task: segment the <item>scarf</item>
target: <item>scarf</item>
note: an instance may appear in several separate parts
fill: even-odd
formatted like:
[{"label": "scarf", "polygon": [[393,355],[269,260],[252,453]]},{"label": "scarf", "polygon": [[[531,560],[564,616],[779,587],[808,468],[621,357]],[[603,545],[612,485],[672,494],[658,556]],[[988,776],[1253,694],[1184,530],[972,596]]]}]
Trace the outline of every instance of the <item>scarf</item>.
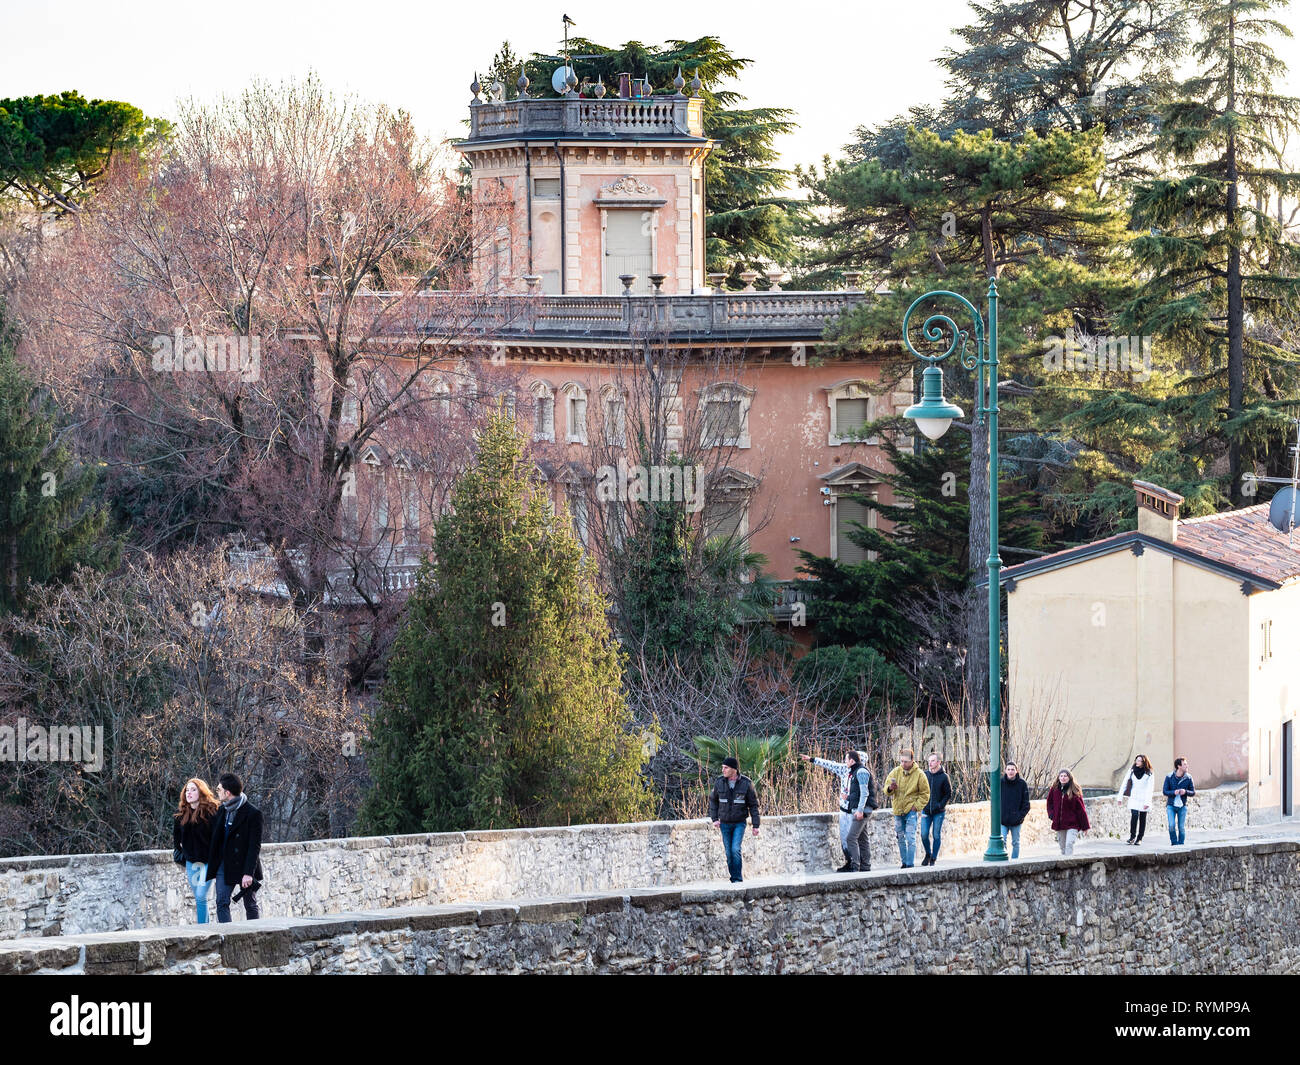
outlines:
[{"label": "scarf", "polygon": [[1141,779],[1146,775],[1146,771],[1145,767],[1133,767],[1132,774],[1135,779]]},{"label": "scarf", "polygon": [[238,809],[247,798],[242,792],[239,796],[231,800],[227,800],[222,803],[222,807],[225,811],[226,817],[225,822],[227,829],[232,825],[234,816]]}]

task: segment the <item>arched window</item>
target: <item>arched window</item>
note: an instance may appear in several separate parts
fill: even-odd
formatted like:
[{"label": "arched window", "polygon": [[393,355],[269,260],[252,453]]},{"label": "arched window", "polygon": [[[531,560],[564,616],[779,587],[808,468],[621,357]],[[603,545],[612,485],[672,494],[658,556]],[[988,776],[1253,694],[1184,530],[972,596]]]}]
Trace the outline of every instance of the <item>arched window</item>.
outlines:
[{"label": "arched window", "polygon": [[875,443],[877,439],[862,437],[859,431],[876,417],[876,402],[870,391],[868,382],[858,379],[842,381],[825,389],[829,410],[828,446],[858,443]]},{"label": "arched window", "polygon": [[625,447],[626,424],[626,404],[624,392],[610,383],[601,388],[602,411],[605,443],[617,447]]},{"label": "arched window", "polygon": [[701,390],[699,406],[701,417],[701,445],[708,447],[725,447],[750,448],[748,420],[749,409],[756,390],[731,382],[712,384]]},{"label": "arched window", "polygon": [[565,442],[576,443],[586,445],[588,441],[586,420],[587,394],[585,389],[575,381],[563,385],[562,392],[565,398],[566,426]]},{"label": "arched window", "polygon": [[534,398],[534,419],[533,440],[538,441],[555,442],[555,391],[547,382],[539,380],[534,382],[529,388]]}]

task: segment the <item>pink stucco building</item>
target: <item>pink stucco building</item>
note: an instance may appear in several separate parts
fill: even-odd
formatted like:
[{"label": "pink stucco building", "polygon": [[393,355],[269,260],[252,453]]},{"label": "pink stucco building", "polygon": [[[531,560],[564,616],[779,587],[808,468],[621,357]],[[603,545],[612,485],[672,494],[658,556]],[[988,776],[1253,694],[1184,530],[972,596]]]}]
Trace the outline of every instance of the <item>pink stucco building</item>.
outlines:
[{"label": "pink stucco building", "polygon": [[[744,291],[723,290],[721,275],[705,275],[705,161],[715,144],[705,135],[698,83],[679,84],[673,94],[634,98],[628,78],[605,96],[483,100],[475,83],[469,136],[456,144],[469,163],[469,179],[484,236],[475,252],[473,309],[459,312],[458,336],[473,351],[533,440],[539,468],[572,513],[578,533],[594,551],[595,508],[619,503],[601,497],[601,474],[628,455],[627,426],[642,416],[647,364],[656,366],[662,402],[657,418],[670,445],[706,471],[699,501],[700,519],[710,534],[736,536],[769,559],[769,573],[787,583],[785,613],[799,600],[797,549],[856,561],[862,553],[844,537],[847,527],[867,514],[848,494],[880,492],[884,454],[873,439],[857,439],[853,430],[912,402],[910,379],[881,395],[877,359],[823,355],[821,339],[828,322],[867,298],[849,274],[850,288],[836,292],[782,291],[777,263],[765,276],[747,273]],[[402,495],[413,473],[392,444],[372,446],[361,458],[367,512],[382,514],[382,530],[408,549],[393,561],[410,567],[432,522]],[[451,293],[431,293],[422,298],[430,318],[445,315]],[[458,390],[448,367],[446,381],[431,372],[428,387],[451,396]],[[376,488],[386,496],[379,507],[372,503]],[[388,357],[401,358],[400,343]]]}]

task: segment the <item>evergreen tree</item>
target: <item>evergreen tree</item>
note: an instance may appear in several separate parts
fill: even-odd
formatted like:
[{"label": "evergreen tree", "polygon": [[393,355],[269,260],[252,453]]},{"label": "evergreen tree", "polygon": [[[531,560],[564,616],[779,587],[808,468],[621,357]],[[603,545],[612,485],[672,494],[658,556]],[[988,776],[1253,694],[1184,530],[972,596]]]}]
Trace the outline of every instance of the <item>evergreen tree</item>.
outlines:
[{"label": "evergreen tree", "polygon": [[1199,73],[1182,84],[1176,99],[1163,109],[1159,150],[1177,169],[1173,175],[1144,183],[1136,190],[1134,255],[1147,281],[1124,312],[1125,327],[1181,346],[1188,367],[1173,394],[1157,399],[1127,397],[1128,411],[1108,411],[1102,403],[1094,404],[1082,421],[1089,426],[1162,414],[1227,454],[1233,504],[1246,502],[1242,476],[1271,451],[1281,453],[1287,418],[1300,404],[1300,356],[1251,328],[1252,321],[1286,314],[1296,305],[1300,251],[1265,207],[1272,197],[1300,193],[1300,174],[1280,167],[1281,143],[1300,117],[1300,100],[1274,91],[1286,68],[1267,43],[1270,36],[1291,36],[1289,29],[1266,14],[1285,5],[1285,0],[1207,0],[1195,8],[1199,35],[1193,53]]},{"label": "evergreen tree", "polygon": [[[876,558],[851,565],[801,550],[801,570],[817,580],[808,587],[813,600],[809,619],[816,622],[819,645],[869,645],[895,664],[907,662],[921,637],[907,611],[934,591],[962,594],[974,571],[969,552],[969,437],[950,433],[916,453],[901,450],[888,435],[880,436],[889,469],[878,473],[881,483],[891,488],[892,504],[868,495],[849,496],[893,527],[887,532],[858,523],[847,537]],[[1000,492],[1000,549],[1034,554],[1045,536],[1032,501],[1004,479]]]},{"label": "evergreen tree", "polygon": [[135,106],[117,101],[87,100],[74,90],[59,94],[0,99],[0,199],[17,196],[38,210],[61,215],[79,210],[97,182],[104,177],[114,156],[140,148],[169,135],[171,126],[164,120],[147,119]]},{"label": "evergreen tree", "polygon": [[[828,270],[852,261],[870,266],[889,288],[838,324],[832,338],[845,351],[876,350],[885,357],[881,391],[888,392],[918,367],[912,355],[900,352],[898,337],[904,313],[915,297],[933,288],[961,293],[983,313],[989,277],[997,277],[1000,296],[999,356],[1004,384],[1013,372],[1030,384],[1044,377],[1044,339],[1079,324],[1105,323],[1106,312],[1132,290],[1117,256],[1126,229],[1113,192],[1100,192],[1102,129],[1079,133],[1026,134],[1013,143],[996,140],[991,131],[943,137],[931,130],[908,130],[905,163],[896,169],[873,160],[843,163],[804,178],[820,218],[808,229],[815,256]],[[979,502],[970,512],[968,557],[982,562],[988,555],[988,421],[972,419],[954,426],[971,434],[970,497]],[[986,690],[986,616],[972,608],[967,659],[969,693],[977,704]],[[969,411],[975,404],[973,380],[952,357],[944,365],[946,387]],[[968,312],[950,301],[933,305],[969,329]],[[1006,429],[1017,415],[1033,426],[1033,415],[1020,404],[1002,416]]]},{"label": "evergreen tree", "polygon": [[963,46],[946,50],[940,62],[948,70],[948,98],[937,107],[918,107],[878,127],[860,127],[849,153],[859,160],[874,158],[891,167],[901,165],[905,134],[910,126],[933,129],[946,136],[957,129],[971,133],[990,128],[998,139],[1014,139],[1027,132],[1105,130],[1107,147],[1107,174],[1127,180],[1144,171],[1147,152],[1157,128],[1157,110],[1173,85],[1173,67],[1185,53],[1187,41],[1185,5],[1177,0],[1065,0],[1046,4],[1040,0],[990,0],[970,5],[977,20],[955,31]]},{"label": "evergreen tree", "polygon": [[[576,77],[594,82],[600,77],[610,91],[617,92],[617,74],[624,72],[648,79],[656,94],[673,94],[672,82],[680,69],[688,82],[696,72],[702,81],[704,133],[718,143],[705,162],[706,224],[706,270],[729,271],[733,284],[739,285],[738,274],[748,268],[761,269],[770,261],[786,267],[794,261],[795,221],[804,205],[786,192],[794,183],[793,173],[778,166],[780,154],[774,144],[775,138],[794,129],[793,112],[785,108],[742,108],[743,94],[720,86],[741,74],[753,61],[736,56],[716,37],[706,36],[693,41],[671,40],[658,47],[632,41],[613,49],[581,37],[569,39],[569,52]],[[550,76],[566,60],[560,55],[534,54],[525,65],[531,95],[554,96]]]},{"label": "evergreen tree", "polygon": [[13,355],[13,339],[0,309],[0,614],[20,611],[32,584],[64,581],[78,564],[107,569],[117,565],[121,543],[107,534],[108,516],[105,507],[93,499],[99,471],[93,466],[77,466],[69,449],[58,441],[57,416],[53,401],[18,366]]},{"label": "evergreen tree", "polygon": [[365,830],[379,833],[628,821],[649,816],[654,806],[643,776],[647,737],[629,732],[630,719],[620,684],[620,655],[609,628],[594,566],[572,535],[566,515],[551,517],[545,495],[532,487],[533,465],[524,456],[524,440],[508,415],[494,415],[479,436],[477,461],[455,483],[451,510],[437,522],[433,549],[437,561],[424,563],[395,649],[367,753],[374,785],[360,813]]}]

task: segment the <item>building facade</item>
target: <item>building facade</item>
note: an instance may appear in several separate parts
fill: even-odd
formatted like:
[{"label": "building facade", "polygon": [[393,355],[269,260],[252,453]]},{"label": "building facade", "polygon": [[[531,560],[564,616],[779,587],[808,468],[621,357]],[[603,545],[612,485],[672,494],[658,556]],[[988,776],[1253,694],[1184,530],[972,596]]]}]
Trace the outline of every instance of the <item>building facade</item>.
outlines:
[{"label": "building facade", "polygon": [[1269,520],[1267,504],[1180,521],[1181,496],[1154,485],[1136,481],[1139,528],[1003,570],[1007,590],[1010,705],[1010,750],[1054,736],[1060,763],[1073,766],[1081,786],[1119,789],[1136,754],[1149,756],[1161,781],[1177,757],[1187,757],[1198,788],[1246,780],[1251,823],[1294,817],[1295,731],[1300,702],[1300,678],[1293,673],[1300,641],[1300,551]]}]

